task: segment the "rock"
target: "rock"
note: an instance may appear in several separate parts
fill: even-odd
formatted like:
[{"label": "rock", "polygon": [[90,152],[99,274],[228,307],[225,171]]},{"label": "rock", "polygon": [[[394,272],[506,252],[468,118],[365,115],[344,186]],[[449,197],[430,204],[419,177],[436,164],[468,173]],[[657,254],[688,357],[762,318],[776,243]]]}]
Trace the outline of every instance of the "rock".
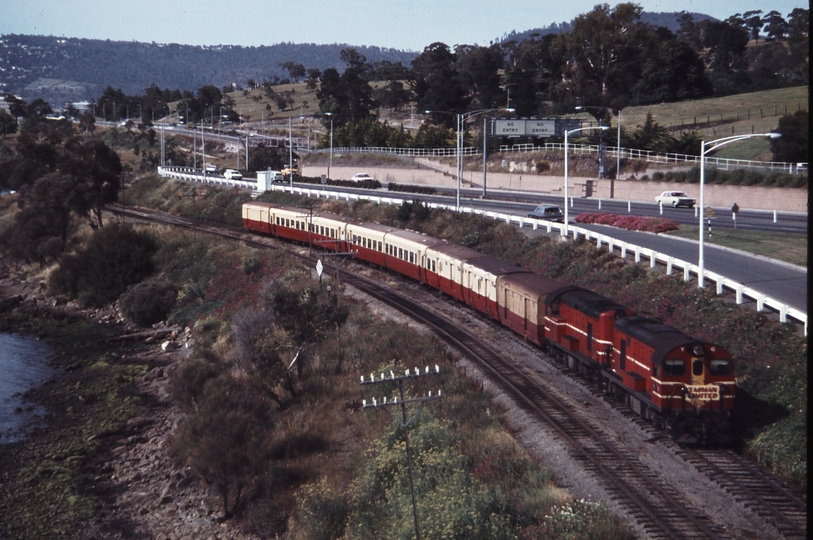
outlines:
[{"label": "rock", "polygon": [[166,352],[174,351],[178,348],[177,344],[171,341],[165,341],[162,345],[162,350]]}]

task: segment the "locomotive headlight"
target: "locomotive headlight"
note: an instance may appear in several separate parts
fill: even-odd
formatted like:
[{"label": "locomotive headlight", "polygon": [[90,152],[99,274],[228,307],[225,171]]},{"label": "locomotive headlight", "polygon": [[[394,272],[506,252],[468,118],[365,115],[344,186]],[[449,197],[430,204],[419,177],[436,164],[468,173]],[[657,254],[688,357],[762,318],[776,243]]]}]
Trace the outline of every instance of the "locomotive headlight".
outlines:
[{"label": "locomotive headlight", "polygon": [[692,347],[692,351],[695,356],[703,356],[704,352],[704,347],[700,344],[696,344]]}]

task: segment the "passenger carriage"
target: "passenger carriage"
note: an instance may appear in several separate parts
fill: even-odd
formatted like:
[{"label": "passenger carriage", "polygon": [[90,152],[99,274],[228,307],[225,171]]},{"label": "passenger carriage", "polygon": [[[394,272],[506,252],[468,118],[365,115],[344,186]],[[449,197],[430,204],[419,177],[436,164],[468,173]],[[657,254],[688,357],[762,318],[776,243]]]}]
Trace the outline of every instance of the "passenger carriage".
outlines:
[{"label": "passenger carriage", "polygon": [[319,247],[330,251],[339,252],[344,252],[348,251],[348,246],[346,228],[350,220],[331,214],[314,213],[310,220],[311,237],[310,241],[314,247]]},{"label": "passenger carriage", "polygon": [[482,253],[467,247],[445,242],[440,242],[429,247],[426,252],[425,271],[427,283],[460,301],[465,301],[463,267],[464,263],[471,259],[485,256]]},{"label": "passenger carriage", "polygon": [[482,256],[470,259],[463,264],[463,286],[464,301],[471,306],[483,313],[495,319],[499,319],[497,308],[497,281],[500,276],[519,273],[531,273],[527,270],[522,268],[517,265],[492,256],[486,256]]},{"label": "passenger carriage", "polygon": [[425,259],[427,248],[442,241],[435,238],[415,232],[395,229],[385,235],[385,267],[421,282],[426,282],[426,274],[423,270],[422,263]]},{"label": "passenger carriage", "polygon": [[351,221],[347,224],[346,231],[348,250],[357,252],[357,257],[382,267],[386,266],[386,253],[385,249],[386,241],[385,236],[395,229],[391,227],[373,223]]},{"label": "passenger carriage", "polygon": [[270,217],[273,210],[281,208],[280,206],[269,203],[261,202],[243,203],[242,210],[242,223],[244,228],[255,231],[268,234],[276,234],[271,225],[273,220]]},{"label": "passenger carriage", "polygon": [[540,346],[545,344],[545,298],[552,292],[565,287],[564,283],[531,272],[521,273],[504,274],[497,278],[497,311],[500,322],[525,338]]}]

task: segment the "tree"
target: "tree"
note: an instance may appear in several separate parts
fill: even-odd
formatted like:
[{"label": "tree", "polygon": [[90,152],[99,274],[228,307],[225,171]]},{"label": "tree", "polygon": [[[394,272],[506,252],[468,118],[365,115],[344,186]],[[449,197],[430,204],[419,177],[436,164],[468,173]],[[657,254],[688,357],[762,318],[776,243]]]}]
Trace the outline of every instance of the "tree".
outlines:
[{"label": "tree", "polygon": [[783,136],[770,140],[774,161],[787,162],[807,162],[809,158],[809,115],[807,110],[800,110],[791,115],[782,116],[779,120],[777,130]]},{"label": "tree", "polygon": [[769,38],[774,39],[783,39],[789,30],[788,24],[779,12],[775,10],[772,10],[761,20],[765,26],[765,30]]},{"label": "tree", "polygon": [[[435,42],[424,49],[412,62],[414,78],[414,89],[418,110],[423,111],[427,110],[463,113],[471,102],[462,84],[456,65],[456,56],[445,43]],[[453,115],[438,115],[436,120],[446,125],[454,125],[455,119]]]},{"label": "tree", "polygon": [[387,85],[376,90],[373,94],[374,99],[383,107],[390,108],[396,111],[400,111],[404,105],[408,104],[412,98],[412,92],[406,88],[401,81],[389,81]]},{"label": "tree", "polygon": [[743,17],[746,27],[750,29],[751,39],[758,41],[759,39],[759,33],[763,26],[763,21],[760,15],[762,14],[762,10],[752,10],[744,13]]},{"label": "tree", "polygon": [[306,70],[303,64],[295,63],[291,61],[287,61],[278,65],[288,71],[291,80],[295,83],[306,76]]},{"label": "tree", "polygon": [[659,125],[654,119],[650,110],[646,118],[644,125],[639,127],[632,135],[630,144],[632,148],[664,153],[671,151],[673,140],[669,133],[667,128]]},{"label": "tree", "polygon": [[696,50],[702,49],[701,31],[698,25],[694,21],[694,17],[689,13],[685,11],[681,11],[678,20],[679,26],[678,37],[686,42]]},{"label": "tree", "polygon": [[456,65],[461,83],[466,92],[466,98],[471,102],[475,102],[478,108],[485,109],[497,107],[505,103],[505,91],[501,86],[500,71],[503,67],[503,53],[498,45],[483,47],[467,45],[460,45],[455,48]]},{"label": "tree", "polygon": [[28,118],[42,118],[54,112],[48,102],[40,98],[37,98],[27,105],[25,117]]},{"label": "tree", "polygon": [[12,94],[8,93],[4,95],[4,99],[9,105],[9,110],[10,114],[16,118],[26,118],[26,102]]},{"label": "tree", "polygon": [[562,103],[575,105],[578,99],[583,103],[612,108],[619,108],[624,105],[632,86],[639,76],[642,64],[640,55],[649,32],[646,26],[639,22],[642,8],[636,4],[623,3],[612,9],[606,4],[598,5],[590,12],[575,19],[571,33],[560,35],[555,43],[556,51],[568,59],[568,66],[565,72],[565,80],[557,88],[557,96]]},{"label": "tree", "polygon": [[8,113],[4,109],[0,109],[0,137],[3,137],[8,134],[12,134],[16,133],[18,128],[18,124],[14,117]]},{"label": "tree", "polygon": [[533,116],[541,113],[542,101],[546,99],[555,83],[561,79],[564,71],[565,61],[562,56],[551,54],[551,45],[557,36],[553,34],[548,34],[539,39],[534,36],[519,43],[504,43],[503,47],[508,56],[505,68],[505,83],[511,107],[515,108],[518,116],[523,117]]},{"label": "tree", "polygon": [[372,97],[372,89],[369,83],[372,71],[371,65],[366,62],[366,58],[353,48],[341,50],[341,59],[348,64],[341,76],[335,68],[329,68],[322,73],[317,96],[320,102],[320,112],[332,112],[334,125],[343,126],[353,121],[361,121],[371,116],[376,104]]},{"label": "tree", "polygon": [[810,21],[809,20],[809,10],[800,8],[796,8],[788,15],[789,33],[790,33],[789,38],[793,41],[800,41],[809,36]]},{"label": "tree", "polygon": [[319,79],[322,75],[321,70],[314,68],[308,68],[307,73],[306,86],[308,90],[314,90],[318,87],[319,83]]},{"label": "tree", "polygon": [[645,61],[640,78],[633,88],[632,102],[642,104],[646,104],[683,101],[702,98],[712,94],[711,82],[706,75],[704,63],[695,50],[685,41],[677,39],[670,39],[659,43]]},{"label": "tree", "polygon": [[189,466],[217,490],[222,500],[224,519],[230,519],[248,498],[266,464],[268,456],[267,443],[273,422],[273,411],[260,386],[247,377],[238,377],[226,373],[209,381],[205,385],[198,409],[183,420],[171,442],[171,450],[174,457]]}]

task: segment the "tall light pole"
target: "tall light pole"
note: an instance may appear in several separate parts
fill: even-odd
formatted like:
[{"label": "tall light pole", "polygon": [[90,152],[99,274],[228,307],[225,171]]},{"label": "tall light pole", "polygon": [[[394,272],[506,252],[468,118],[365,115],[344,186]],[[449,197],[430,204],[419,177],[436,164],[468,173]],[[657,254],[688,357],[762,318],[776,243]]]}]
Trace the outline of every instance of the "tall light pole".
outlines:
[{"label": "tall light pole", "polygon": [[290,183],[290,187],[293,188],[293,162],[292,139],[292,117],[289,116],[289,167]]},{"label": "tall light pole", "polygon": [[595,129],[599,129],[603,131],[610,129],[606,126],[589,126],[565,131],[564,142],[564,222],[562,230],[562,236],[567,239],[568,233],[568,138],[571,133]]},{"label": "tall light pole", "polygon": [[489,109],[483,109],[461,113],[456,113],[449,111],[438,111],[426,110],[426,114],[456,114],[457,120],[457,146],[456,150],[457,158],[457,177],[456,200],[456,211],[460,211],[461,185],[463,170],[463,155],[464,131],[465,121],[481,114],[498,111],[514,112],[515,108],[493,108]]},{"label": "tall light pole", "polygon": [[326,178],[329,180],[330,178],[330,169],[332,165],[333,149],[333,112],[325,112],[324,114],[330,117],[330,142],[329,161]]},{"label": "tall light pole", "polygon": [[704,205],[705,161],[705,155],[721,147],[731,143],[750,138],[757,137],[777,138],[782,135],[779,133],[770,132],[768,133],[735,135],[714,140],[709,142],[701,141],[700,168],[700,189],[699,212],[699,243],[698,266],[698,288],[704,288],[704,226],[703,222],[705,209]]},{"label": "tall light pole", "polygon": [[[620,154],[621,132],[621,109],[615,110],[606,107],[584,106],[576,106],[575,110],[595,109],[603,111],[608,110],[617,117],[617,165],[615,178],[620,179]],[[609,198],[614,198],[614,180],[611,176],[610,181],[610,190]]]}]

